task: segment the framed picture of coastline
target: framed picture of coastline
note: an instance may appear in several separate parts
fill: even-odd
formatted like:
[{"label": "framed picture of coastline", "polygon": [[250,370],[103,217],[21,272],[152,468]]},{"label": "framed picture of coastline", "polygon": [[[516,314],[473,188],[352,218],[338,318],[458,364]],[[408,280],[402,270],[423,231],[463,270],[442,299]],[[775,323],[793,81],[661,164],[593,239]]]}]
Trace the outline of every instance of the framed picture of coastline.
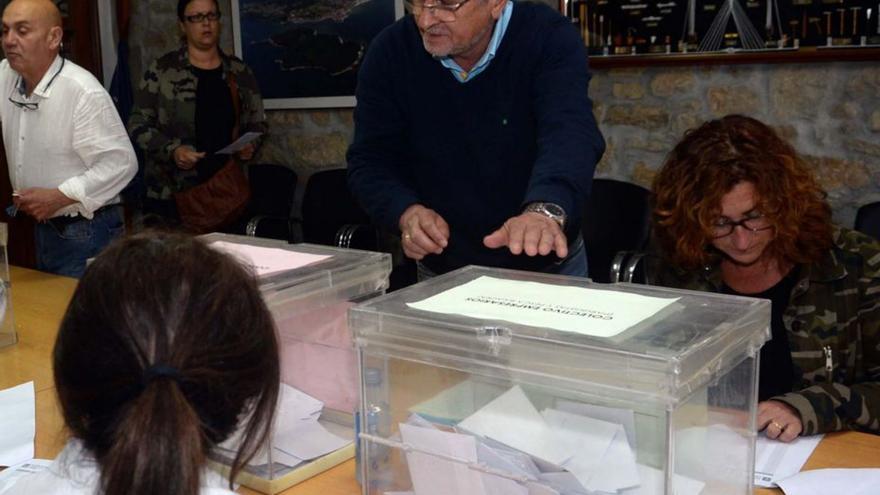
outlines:
[{"label": "framed picture of coastline", "polygon": [[245,61],[256,74],[266,109],[354,107],[357,72],[369,42],[384,28],[403,15],[403,0],[231,0],[233,31],[236,55]]}]

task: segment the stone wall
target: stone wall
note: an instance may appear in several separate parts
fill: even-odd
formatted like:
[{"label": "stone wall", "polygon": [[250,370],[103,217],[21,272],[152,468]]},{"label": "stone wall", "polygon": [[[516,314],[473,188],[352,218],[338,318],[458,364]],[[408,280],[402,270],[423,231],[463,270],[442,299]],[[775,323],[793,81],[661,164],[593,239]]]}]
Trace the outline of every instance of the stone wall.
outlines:
[{"label": "stone wall", "polygon": [[596,71],[589,91],[595,104],[595,113],[608,143],[608,149],[597,171],[597,175],[623,179],[649,186],[665,155],[686,130],[706,120],[732,113],[741,113],[755,117],[773,126],[805,156],[828,194],[838,222],[851,226],[857,206],[880,199],[880,66],[875,63],[797,64],[634,69],[615,69]]},{"label": "stone wall", "polygon": [[[595,71],[589,94],[595,103],[595,113],[609,146],[596,175],[649,185],[665,155],[686,130],[705,120],[731,113],[749,114],[774,126],[807,157],[828,194],[838,222],[851,226],[858,204],[880,200],[880,63],[834,63],[725,66],[700,66],[677,68],[612,69]],[[353,133],[352,109],[268,111],[270,130],[257,160],[291,166],[302,178],[319,169],[345,167],[345,151]],[[180,45],[174,2],[132,0],[134,15],[131,63],[135,81],[139,81],[147,62]],[[222,47],[231,53],[232,47],[229,0],[220,0],[224,29]]]}]

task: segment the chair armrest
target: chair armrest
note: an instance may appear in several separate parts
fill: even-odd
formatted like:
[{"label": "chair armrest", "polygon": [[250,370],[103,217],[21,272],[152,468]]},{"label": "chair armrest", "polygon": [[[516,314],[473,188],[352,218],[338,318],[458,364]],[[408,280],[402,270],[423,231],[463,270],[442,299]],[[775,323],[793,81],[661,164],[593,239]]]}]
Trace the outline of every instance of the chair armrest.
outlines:
[{"label": "chair armrest", "polygon": [[362,231],[365,235],[370,234],[367,249],[378,250],[378,232],[376,228],[371,225],[365,224],[346,224],[339,228],[336,233],[334,239],[334,244],[339,247],[346,248],[351,248],[357,234]]},{"label": "chair armrest", "polygon": [[284,240],[288,242],[292,241],[292,220],[286,217],[263,215],[256,215],[249,220],[245,226],[245,235],[253,237],[265,237]]},{"label": "chair armrest", "polygon": [[623,282],[622,275],[626,259],[634,252],[630,251],[618,251],[614,257],[610,266],[609,273],[609,281],[612,283]]}]

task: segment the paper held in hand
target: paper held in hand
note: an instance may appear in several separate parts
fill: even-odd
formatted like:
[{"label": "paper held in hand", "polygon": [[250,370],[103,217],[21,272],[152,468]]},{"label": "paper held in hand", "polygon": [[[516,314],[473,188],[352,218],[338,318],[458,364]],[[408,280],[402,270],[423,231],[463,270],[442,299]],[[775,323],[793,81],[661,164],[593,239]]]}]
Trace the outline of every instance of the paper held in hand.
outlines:
[{"label": "paper held in hand", "polygon": [[215,154],[233,154],[245,148],[249,144],[258,138],[263,134],[259,132],[247,132],[239,137],[236,141],[217,151]]},{"label": "paper held in hand", "polygon": [[658,298],[616,291],[600,290],[521,281],[508,280],[483,276],[476,279],[418,302],[408,304],[411,308],[438,313],[462,315],[475,318],[501,320],[520,324],[600,337],[613,337],[653,316],[660,314],[679,298]]}]

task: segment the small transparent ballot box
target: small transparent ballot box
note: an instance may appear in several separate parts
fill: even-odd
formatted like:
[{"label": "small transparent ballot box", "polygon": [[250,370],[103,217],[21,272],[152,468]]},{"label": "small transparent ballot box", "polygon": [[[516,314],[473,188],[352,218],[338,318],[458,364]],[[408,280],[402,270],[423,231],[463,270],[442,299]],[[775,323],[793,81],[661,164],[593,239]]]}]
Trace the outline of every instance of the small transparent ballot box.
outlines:
[{"label": "small transparent ballot box", "polygon": [[[237,481],[258,491],[274,494],[351,458],[355,452],[354,413],[358,406],[358,363],[347,320],[347,311],[353,304],[385,293],[391,268],[390,254],[386,254],[305,244],[288,244],[282,241],[224,234],[211,234],[201,237],[209,244],[238,258],[258,274],[260,291],[273,316],[278,333],[281,367],[281,391],[270,443],[251,461]],[[241,438],[234,435],[217,449],[215,456],[221,469],[233,459]]]},{"label": "small transparent ballot box", "polygon": [[6,223],[0,223],[0,348],[8,346],[17,343],[17,335],[15,330],[10,289],[11,286],[7,253],[8,229]]},{"label": "small transparent ballot box", "polygon": [[474,495],[638,494],[643,495],[752,494],[759,349],[769,337],[770,301],[627,284],[605,285],[578,278],[475,267],[468,267],[352,307],[349,318],[361,364],[361,475],[363,494]]}]

